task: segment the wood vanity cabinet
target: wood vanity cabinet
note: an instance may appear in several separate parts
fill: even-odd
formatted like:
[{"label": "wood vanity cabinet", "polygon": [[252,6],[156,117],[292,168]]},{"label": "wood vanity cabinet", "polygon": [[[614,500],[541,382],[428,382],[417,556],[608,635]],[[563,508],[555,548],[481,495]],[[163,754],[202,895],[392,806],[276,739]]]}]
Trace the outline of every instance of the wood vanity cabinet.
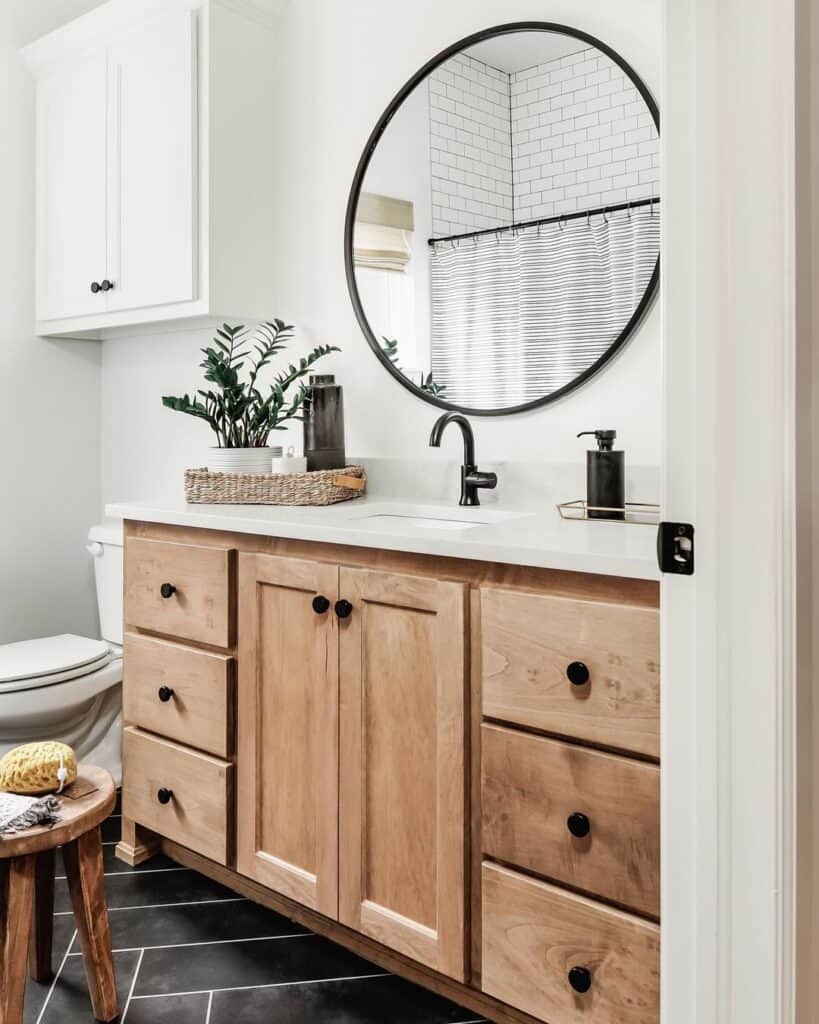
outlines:
[{"label": "wood vanity cabinet", "polygon": [[159,525],[126,523],[125,764],[121,857],[134,864],[159,850],[411,979],[449,996],[499,1024],[655,1024],[659,1017],[659,767],[657,753],[659,690],[657,586],[653,583]]},{"label": "wood vanity cabinet", "polygon": [[[338,782],[339,770],[338,715],[338,624],[332,609],[338,597],[338,568],[324,563],[242,552],[239,557],[239,635],[237,868],[240,872],[335,920],[338,915]],[[325,610],[317,613],[312,603],[322,596],[326,600],[317,606]]]},{"label": "wood vanity cabinet", "polygon": [[464,979],[464,824],[465,588],[459,584],[341,567],[331,564],[249,553],[239,555],[239,645],[237,870],[453,978]]},{"label": "wood vanity cabinet", "polygon": [[465,819],[466,589],[462,583],[344,567],[340,569],[341,592],[353,607],[350,616],[339,620],[341,714],[340,729],[340,921],[418,962],[459,980],[465,979]]}]

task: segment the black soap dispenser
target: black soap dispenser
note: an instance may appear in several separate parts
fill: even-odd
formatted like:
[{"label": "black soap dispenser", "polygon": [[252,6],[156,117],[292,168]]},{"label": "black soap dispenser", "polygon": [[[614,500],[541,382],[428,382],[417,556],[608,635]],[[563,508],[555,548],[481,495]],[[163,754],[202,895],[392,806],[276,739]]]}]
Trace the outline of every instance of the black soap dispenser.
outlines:
[{"label": "black soap dispenser", "polygon": [[[614,451],[613,447],[616,436],[616,430],[599,430],[581,432],[577,436],[593,435],[597,442],[597,449],[587,451],[587,496],[588,518],[625,520],[625,481],[624,450]],[[599,509],[613,510],[603,512]]]}]

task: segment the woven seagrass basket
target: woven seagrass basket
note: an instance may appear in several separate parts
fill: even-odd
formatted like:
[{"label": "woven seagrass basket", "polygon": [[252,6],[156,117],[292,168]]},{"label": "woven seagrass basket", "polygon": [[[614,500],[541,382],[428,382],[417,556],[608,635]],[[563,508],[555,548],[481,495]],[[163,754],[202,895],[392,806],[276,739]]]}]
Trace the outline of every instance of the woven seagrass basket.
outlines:
[{"label": "woven seagrass basket", "polygon": [[205,468],[185,470],[185,494],[187,503],[218,504],[253,504],[299,506],[324,506],[360,497],[366,492],[366,474],[363,466],[349,466],[342,469],[309,472],[298,474],[251,474],[212,472]]}]

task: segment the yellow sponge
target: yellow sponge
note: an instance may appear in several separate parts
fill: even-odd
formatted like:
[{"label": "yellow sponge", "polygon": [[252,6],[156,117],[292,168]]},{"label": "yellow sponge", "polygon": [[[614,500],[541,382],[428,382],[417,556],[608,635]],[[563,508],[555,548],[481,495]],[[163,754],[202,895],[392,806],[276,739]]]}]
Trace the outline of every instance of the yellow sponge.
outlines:
[{"label": "yellow sponge", "polygon": [[34,795],[60,791],[77,779],[77,762],[75,753],[69,746],[55,741],[43,741],[21,745],[7,752],[0,760],[0,790],[17,794]]}]

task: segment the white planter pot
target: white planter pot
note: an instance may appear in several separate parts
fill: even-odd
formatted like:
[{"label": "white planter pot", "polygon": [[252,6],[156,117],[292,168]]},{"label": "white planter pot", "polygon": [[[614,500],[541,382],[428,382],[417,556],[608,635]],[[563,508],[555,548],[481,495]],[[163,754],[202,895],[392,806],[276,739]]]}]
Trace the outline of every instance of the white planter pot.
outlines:
[{"label": "white planter pot", "polygon": [[216,472],[259,474],[270,474],[273,456],[281,454],[281,447],[235,448],[222,448],[216,447],[208,449],[208,459],[207,466],[209,470]]}]

